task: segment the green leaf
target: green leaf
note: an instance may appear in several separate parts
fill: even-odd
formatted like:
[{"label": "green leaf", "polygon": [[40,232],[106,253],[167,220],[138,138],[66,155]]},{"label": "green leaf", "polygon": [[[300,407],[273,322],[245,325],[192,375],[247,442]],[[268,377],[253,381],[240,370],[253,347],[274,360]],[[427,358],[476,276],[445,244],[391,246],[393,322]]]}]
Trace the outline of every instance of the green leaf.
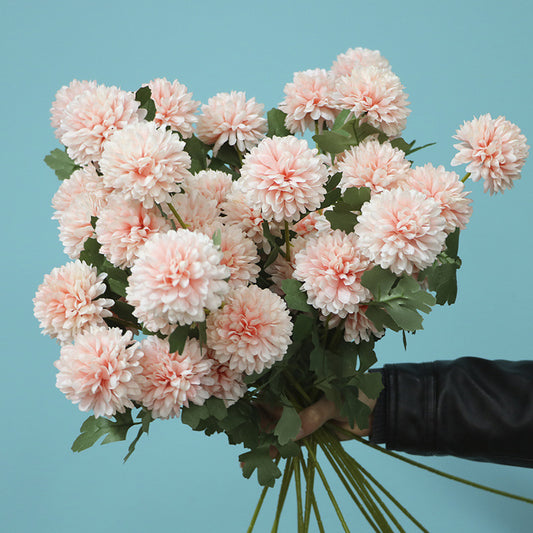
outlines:
[{"label": "green leaf", "polygon": [[280,418],[274,429],[274,433],[278,438],[280,444],[284,445],[295,438],[301,427],[301,420],[298,413],[294,407],[285,405]]},{"label": "green leaf", "polygon": [[276,108],[272,108],[267,114],[268,127],[267,136],[270,137],[276,136],[283,137],[291,134],[285,125],[286,113]]},{"label": "green leaf", "polygon": [[228,412],[223,400],[215,397],[211,397],[206,400],[205,404],[207,408],[210,415],[215,417],[217,420],[221,420],[226,417]]},{"label": "green leaf", "polygon": [[388,269],[384,269],[379,266],[375,266],[375,267],[364,273],[361,279],[361,284],[369,290],[377,300],[380,300],[382,296],[389,294],[392,287],[397,281],[397,277]]},{"label": "green leaf", "polygon": [[217,158],[223,162],[233,167],[241,168],[241,160],[237,152],[237,148],[235,146],[231,146],[226,143],[222,145],[217,153]]},{"label": "green leaf", "polygon": [[151,412],[143,407],[140,411],[136,418],[141,420],[141,425],[135,438],[130,444],[128,448],[128,452],[122,461],[126,462],[135,450],[137,444],[144,433],[149,434],[149,429],[150,423],[154,420],[152,417]]},{"label": "green leaf", "polygon": [[403,138],[397,138],[393,140],[392,139],[391,144],[394,148],[398,148],[399,150],[403,151],[405,155],[409,154],[413,146],[416,141],[412,141],[411,143],[407,143]]},{"label": "green leaf", "polygon": [[458,251],[459,245],[460,229],[456,228],[454,232],[450,233],[447,237],[445,242],[446,248],[446,255],[454,259],[458,259]]},{"label": "green leaf", "polygon": [[341,197],[341,193],[340,189],[336,188],[335,188],[326,193],[324,200],[321,205],[319,209],[323,209],[332,205],[339,201]]},{"label": "green leaf", "polygon": [[359,360],[359,365],[358,372],[366,372],[371,366],[377,362],[377,357],[374,350],[375,341],[362,341],[356,345],[357,349],[357,353]]},{"label": "green leaf", "polygon": [[111,278],[107,278],[106,281],[111,290],[120,296],[125,297],[127,296],[126,290],[127,286],[127,284],[118,280]]},{"label": "green leaf", "polygon": [[168,338],[169,344],[169,352],[172,353],[177,352],[181,354],[182,353],[187,339],[189,335],[190,325],[178,325]]},{"label": "green leaf", "polygon": [[215,246],[220,247],[221,245],[221,231],[219,227],[214,233],[212,237],[212,241]]},{"label": "green leaf", "polygon": [[369,398],[373,399],[377,399],[380,393],[384,387],[382,381],[382,376],[380,372],[370,372],[370,373],[359,374],[358,385],[359,389]]},{"label": "green leaf", "polygon": [[245,478],[250,478],[254,471],[257,470],[257,475],[259,483],[262,486],[274,487],[275,480],[281,476],[281,472],[270,456],[269,450],[270,446],[269,444],[265,444],[239,456],[239,460],[243,463],[242,471]]},{"label": "green leaf", "polygon": [[80,254],[79,259],[86,262],[88,264],[94,266],[98,268],[102,265],[106,258],[100,253],[100,244],[93,238],[89,238],[84,242],[84,247]]},{"label": "green leaf", "polygon": [[154,102],[151,97],[151,90],[149,86],[144,86],[137,90],[135,94],[135,100],[139,102],[140,104],[139,108],[146,110],[146,114],[144,120],[148,121],[152,121],[155,117],[156,113],[156,106]]},{"label": "green leaf", "polygon": [[343,109],[336,118],[332,127],[332,131],[339,130],[343,126],[346,121],[346,120],[350,114],[350,110],[347,109]]},{"label": "green leaf", "polygon": [[325,217],[330,223],[333,230],[339,229],[347,233],[351,233],[357,223],[357,215],[352,212],[348,205],[341,201],[338,201],[332,210],[324,212]]},{"label": "green leaf", "polygon": [[329,178],[325,186],[326,191],[329,192],[335,190],[338,186],[342,178],[342,174],[341,172],[337,172]]},{"label": "green leaf", "polygon": [[344,192],[343,196],[343,200],[349,207],[351,211],[360,211],[363,204],[370,200],[370,188],[366,187],[357,188],[355,187],[350,187]]},{"label": "green leaf", "polygon": [[282,282],[282,290],[284,291],[285,295],[284,299],[290,309],[306,312],[311,311],[311,307],[307,302],[307,294],[301,290],[302,283],[294,279],[287,279]]},{"label": "green leaf", "polygon": [[369,428],[370,409],[367,405],[359,400],[357,396],[358,389],[354,387],[351,392],[347,392],[343,397],[343,400],[339,410],[341,415],[348,419],[349,426],[353,428],[355,423],[361,430]]},{"label": "green leaf", "polygon": [[211,147],[200,141],[194,134],[193,136],[184,140],[185,144],[185,149],[191,157],[191,166],[189,170],[193,174],[195,174],[202,170],[207,169],[207,155]]},{"label": "green leaf", "polygon": [[44,158],[44,162],[54,171],[59,180],[63,180],[68,179],[74,171],[82,168],[76,164],[67,154],[66,149],[64,151],[58,148],[53,150]]},{"label": "green leaf", "polygon": [[181,419],[183,423],[190,426],[193,430],[197,429],[201,421],[206,419],[210,416],[208,408],[206,404],[200,406],[193,404],[189,404],[189,407],[182,408],[181,413]]},{"label": "green leaf", "polygon": [[[410,150],[408,153],[411,154],[418,151],[428,147],[436,144],[436,142],[432,142],[415,148]],[[414,144],[414,141],[413,142]]]},{"label": "green leaf", "polygon": [[274,236],[271,232],[267,221],[263,221],[262,224],[263,235],[267,240],[270,244],[273,249],[275,248],[279,249],[279,246]]},{"label": "green leaf", "polygon": [[455,303],[457,295],[457,271],[458,267],[456,263],[440,263],[438,258],[434,264],[427,268],[419,274],[419,280],[427,279],[429,290],[436,293],[436,302],[438,305],[451,304]]},{"label": "green leaf", "polygon": [[354,143],[352,139],[347,135],[340,132],[328,131],[324,132],[321,134],[314,135],[312,138],[323,152],[335,155],[343,152],[351,147]]},{"label": "green leaf", "polygon": [[134,424],[131,415],[131,410],[128,408],[124,414],[118,413],[114,415],[115,421],[102,417],[95,418],[94,415],[87,418],[80,428],[81,432],[72,445],[71,449],[75,452],[80,452],[94,445],[101,437],[105,436],[102,444],[123,440],[125,440],[129,428]]}]

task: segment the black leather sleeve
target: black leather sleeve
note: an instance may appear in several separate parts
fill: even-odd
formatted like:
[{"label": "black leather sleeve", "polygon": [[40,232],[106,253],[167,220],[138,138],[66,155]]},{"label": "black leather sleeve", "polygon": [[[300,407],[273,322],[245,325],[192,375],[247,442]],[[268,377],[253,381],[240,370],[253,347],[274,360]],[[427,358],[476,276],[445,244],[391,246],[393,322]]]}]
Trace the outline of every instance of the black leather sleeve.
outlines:
[{"label": "black leather sleeve", "polygon": [[384,386],[374,411],[372,429],[371,442],[386,444],[387,448],[419,455],[451,455],[475,460],[529,467],[533,467],[533,361],[520,361],[488,360],[470,357],[450,361],[439,361],[431,363],[385,365],[381,372]]}]

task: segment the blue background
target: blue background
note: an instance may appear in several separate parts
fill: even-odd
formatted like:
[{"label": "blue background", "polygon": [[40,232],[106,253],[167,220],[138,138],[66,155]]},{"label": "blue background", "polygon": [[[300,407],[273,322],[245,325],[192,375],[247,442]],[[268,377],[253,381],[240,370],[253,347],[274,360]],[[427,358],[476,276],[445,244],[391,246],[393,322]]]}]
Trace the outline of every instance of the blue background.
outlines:
[{"label": "blue background", "polygon": [[[528,138],[533,138],[531,4],[525,1],[382,2],[289,0],[204,2],[174,1],[4,2],[1,7],[2,177],[2,349],[0,441],[0,513],[4,531],[11,533],[121,532],[136,533],[145,531],[244,532],[259,494],[257,483],[243,479],[236,459],[241,450],[228,446],[224,437],[207,438],[176,421],[154,423],[150,433],[127,464],[122,464],[126,443],[98,446],[79,455],[69,449],[85,416],[56,390],[54,362],[60,352],[55,342],[40,335],[31,300],[45,273],[65,262],[50,202],[59,182],[41,160],[57,143],[49,124],[49,110],[56,91],[76,77],[133,90],[154,77],[178,78],[203,102],[219,91],[243,90],[269,108],[279,103],[294,71],[329,66],[338,54],[355,45],[381,50],[406,87],[413,109],[404,138],[439,144],[420,153],[416,161],[448,165],[454,154],[452,135],[462,122],[487,111],[517,123]],[[426,321],[425,330],[410,338],[406,354],[398,336],[390,335],[378,344],[381,362],[435,360],[467,355],[513,359],[530,358],[531,300],[533,165],[529,162],[514,189],[497,198],[482,194],[482,185],[468,183],[474,202],[474,215],[462,238],[460,251],[464,264],[459,277],[460,295],[454,308],[437,308]],[[488,494],[427,474],[349,442],[346,446],[433,532],[524,532],[533,530],[533,507]],[[426,464],[533,498],[533,471],[450,458],[422,458]],[[340,498],[353,531],[368,531],[353,504]],[[341,530],[326,496],[320,498],[329,533]],[[270,531],[274,498],[271,494],[256,531]],[[293,531],[295,508],[291,501],[281,531]]]}]

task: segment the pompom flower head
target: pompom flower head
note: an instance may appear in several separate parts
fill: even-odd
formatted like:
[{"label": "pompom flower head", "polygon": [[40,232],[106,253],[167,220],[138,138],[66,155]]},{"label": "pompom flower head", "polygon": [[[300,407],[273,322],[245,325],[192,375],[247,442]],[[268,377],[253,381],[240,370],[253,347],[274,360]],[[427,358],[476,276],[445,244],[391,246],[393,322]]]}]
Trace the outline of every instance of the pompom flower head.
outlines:
[{"label": "pompom flower head", "polygon": [[514,181],[520,178],[522,168],[528,156],[529,150],[526,138],[518,127],[501,116],[493,120],[490,114],[486,114],[463,124],[457,131],[455,136],[460,142],[454,145],[458,152],[450,164],[455,165],[467,164],[466,170],[471,174],[472,181],[484,180],[484,191],[491,194],[502,193],[507,189],[512,188]]},{"label": "pompom flower head", "polygon": [[147,209],[139,202],[132,200],[125,200],[115,194],[101,211],[95,227],[96,239],[101,245],[100,252],[115,266],[121,268],[128,268],[132,266],[139,250],[152,235],[169,230],[171,226],[156,208]]},{"label": "pompom flower head", "polygon": [[387,59],[383,57],[378,50],[374,50],[358,47],[353,49],[349,49],[344,53],[338,55],[331,68],[332,74],[337,78],[350,75],[354,69],[371,65],[379,68],[390,69],[390,65]]},{"label": "pompom flower head", "polygon": [[213,358],[222,363],[227,363],[230,369],[249,374],[262,371],[282,359],[289,345],[293,327],[289,313],[284,301],[278,296],[267,289],[262,289],[255,285],[237,289],[230,294],[226,300],[224,307],[209,315],[207,319],[207,344],[213,351]]},{"label": "pompom flower head", "polygon": [[126,408],[135,408],[133,401],[139,401],[142,381],[140,361],[142,353],[139,349],[139,343],[132,341],[132,333],[129,331],[123,334],[120,329],[100,327],[82,333],[75,338],[74,343],[63,346],[59,360],[54,363],[58,371],[56,385],[74,404],[78,404],[81,411],[93,410],[95,417],[105,416],[110,417],[117,413],[124,413]]},{"label": "pompom flower head", "polygon": [[310,149],[306,141],[292,136],[266,138],[246,156],[241,171],[241,183],[251,206],[260,208],[263,216],[267,221],[274,220],[278,222],[296,220],[304,212],[317,210],[324,198],[325,192],[324,186],[328,178],[327,169],[316,149]]},{"label": "pompom flower head", "polygon": [[306,129],[313,130],[316,120],[318,125],[318,130],[322,131],[324,124],[331,128],[338,112],[335,106],[332,96],[335,88],[333,79],[323,68],[294,73],[293,83],[289,83],[284,87],[285,97],[279,108],[287,114],[285,124],[291,133],[299,132],[303,134]]},{"label": "pompom flower head", "polygon": [[325,233],[314,239],[309,240],[305,248],[295,255],[295,268],[293,277],[303,282],[302,289],[306,291],[309,303],[326,315],[333,313],[343,317],[355,311],[359,303],[368,301],[372,294],[360,284],[363,273],[369,268],[369,261],[360,252],[356,235],[352,233],[347,235],[339,229],[329,233]]},{"label": "pompom flower head", "polygon": [[336,90],[336,103],[340,109],[348,109],[357,117],[361,117],[361,122],[366,122],[382,131],[390,137],[399,136],[406,124],[406,119],[410,112],[407,107],[409,103],[403,87],[398,77],[390,70],[371,65],[354,69],[350,76],[343,76],[337,81]]},{"label": "pompom flower head", "polygon": [[210,395],[208,388],[213,385],[215,380],[211,376],[211,368],[214,363],[211,359],[203,356],[200,344],[197,339],[187,339],[181,354],[177,352],[170,353],[168,341],[155,336],[151,336],[141,342],[141,349],[144,355],[141,362],[144,379],[142,388],[141,401],[146,408],[150,409],[153,417],[165,419],[173,417],[179,417],[182,406],[188,407],[190,402],[201,406]]},{"label": "pompom flower head", "polygon": [[139,104],[132,93],[125,92],[114,86],[108,87],[100,85],[82,92],[66,107],[63,118],[60,125],[62,130],[61,142],[66,146],[69,156],[79,164],[87,164],[93,161],[99,161],[102,154],[104,142],[116,132],[131,124],[138,122],[145,114],[145,110],[139,110]]},{"label": "pompom flower head", "polygon": [[229,93],[220,93],[209,99],[207,104],[202,106],[202,114],[199,118],[197,126],[197,135],[205,144],[213,145],[213,153],[216,155],[223,144],[227,143],[231,146],[235,146],[242,154],[257,145],[267,132],[267,120],[263,117],[264,111],[264,106],[256,102],[254,97],[246,101],[246,93],[233,91]]},{"label": "pompom flower head", "polygon": [[114,305],[114,300],[99,297],[107,290],[104,281],[107,274],[98,274],[96,268],[78,260],[53,269],[51,273],[45,276],[43,282],[39,287],[34,299],[34,314],[39,321],[44,334],[56,339],[63,344],[70,342],[80,333],[93,326],[105,325],[104,318],[112,316],[108,308]]},{"label": "pompom flower head", "polygon": [[208,200],[215,200],[217,208],[221,206],[232,187],[232,178],[230,174],[220,171],[210,169],[203,170],[187,178],[183,184],[185,191],[190,193],[197,192],[203,196]]},{"label": "pompom flower head", "polygon": [[156,108],[156,115],[153,122],[158,126],[169,126],[172,130],[180,133],[184,139],[192,136],[194,131],[194,125],[197,121],[197,117],[194,115],[199,105],[199,102],[192,100],[192,93],[188,92],[187,87],[175,80],[172,83],[165,78],[158,78],[149,82],[148,86],[151,90],[151,97],[155,104]]},{"label": "pompom flower head", "polygon": [[112,187],[121,193],[124,198],[140,201],[147,208],[153,207],[155,203],[169,202],[171,198],[170,193],[180,192],[180,184],[189,174],[188,170],[191,164],[190,156],[184,149],[185,143],[169,131],[158,129],[153,122],[140,122],[118,132],[106,143],[100,164],[105,185]]},{"label": "pompom flower head", "polygon": [[363,204],[354,232],[359,236],[359,245],[364,254],[373,262],[399,275],[405,272],[410,275],[417,269],[423,269],[431,265],[442,250],[447,235],[445,231],[446,222],[441,213],[441,208],[435,200],[418,191],[396,189],[389,191],[385,191],[372,197],[370,201]]},{"label": "pompom flower head", "polygon": [[205,309],[214,310],[218,308],[229,288],[225,280],[229,275],[229,268],[221,264],[222,253],[213,243],[209,237],[199,232],[182,229],[155,235],[141,248],[131,271],[127,293],[127,301],[135,307],[134,314],[150,331],[164,330],[170,324],[178,323],[182,325],[205,320]]},{"label": "pompom flower head", "polygon": [[446,232],[449,233],[455,230],[455,228],[465,229],[472,213],[471,199],[467,198],[468,192],[464,190],[464,183],[461,182],[458,175],[454,172],[447,172],[443,166],[434,167],[429,163],[421,167],[417,167],[411,170],[403,186],[406,189],[419,191],[432,198],[438,203],[441,209],[441,214],[444,218],[446,222]]},{"label": "pompom flower head", "polygon": [[55,96],[55,99],[50,110],[51,114],[51,126],[56,129],[55,135],[59,140],[64,133],[61,124],[64,117],[65,109],[72,101],[75,98],[83,92],[89,89],[94,89],[97,85],[95,81],[85,81],[73,80],[68,86],[64,86],[58,90]]},{"label": "pompom flower head", "polygon": [[343,158],[338,164],[338,169],[343,174],[339,185],[343,193],[348,187],[369,187],[374,194],[397,187],[406,177],[411,164],[405,158],[404,152],[394,147],[388,141],[382,144],[376,140],[370,140],[362,143],[345,152]]}]

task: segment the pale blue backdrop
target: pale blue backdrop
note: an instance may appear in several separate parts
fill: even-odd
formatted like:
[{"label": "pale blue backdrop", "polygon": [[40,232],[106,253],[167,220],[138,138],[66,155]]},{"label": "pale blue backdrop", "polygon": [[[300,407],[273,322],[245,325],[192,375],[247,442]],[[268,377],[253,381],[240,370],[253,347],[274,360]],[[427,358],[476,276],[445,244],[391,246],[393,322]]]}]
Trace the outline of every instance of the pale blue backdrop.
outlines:
[{"label": "pale blue backdrop", "polygon": [[[123,466],[124,443],[100,446],[75,456],[69,448],[85,416],[56,390],[53,362],[58,356],[58,345],[40,335],[30,302],[45,273],[65,262],[49,203],[59,183],[41,159],[58,144],[49,125],[49,109],[56,90],[73,79],[91,79],[133,90],[154,77],[178,78],[203,102],[218,91],[243,90],[270,108],[282,100],[283,88],[295,71],[318,67],[329,68],[336,55],[355,45],[380,50],[387,57],[409,93],[412,111],[405,137],[439,144],[421,153],[417,160],[448,165],[454,153],[452,135],[462,122],[482,113],[500,114],[519,124],[526,136],[533,137],[531,4],[525,1],[360,1],[271,0],[267,2],[160,0],[156,2],[94,0],[53,2],[5,1],[1,2],[2,184],[2,348],[0,446],[0,520],[6,533],[128,532],[160,531],[233,533],[244,532],[259,492],[256,482],[242,479],[237,460],[240,450],[228,446],[223,437],[206,438],[177,422],[157,422],[130,461]],[[498,198],[482,194],[481,184],[470,184],[475,211],[461,244],[460,296],[455,307],[436,310],[426,322],[426,329],[410,339],[407,354],[394,334],[379,344],[381,361],[423,361],[469,355],[497,358],[531,358],[531,299],[533,167],[530,161],[515,189]],[[531,532],[533,507],[489,495],[418,471],[353,444],[346,445],[433,532]],[[477,463],[451,458],[424,458],[423,462],[469,478],[533,497],[533,470]],[[354,531],[367,531],[355,508],[345,499],[341,500]],[[341,531],[327,500],[321,498],[329,532]],[[270,531],[273,502],[272,496],[256,531]],[[294,531],[292,518],[283,522],[283,532]]]}]

